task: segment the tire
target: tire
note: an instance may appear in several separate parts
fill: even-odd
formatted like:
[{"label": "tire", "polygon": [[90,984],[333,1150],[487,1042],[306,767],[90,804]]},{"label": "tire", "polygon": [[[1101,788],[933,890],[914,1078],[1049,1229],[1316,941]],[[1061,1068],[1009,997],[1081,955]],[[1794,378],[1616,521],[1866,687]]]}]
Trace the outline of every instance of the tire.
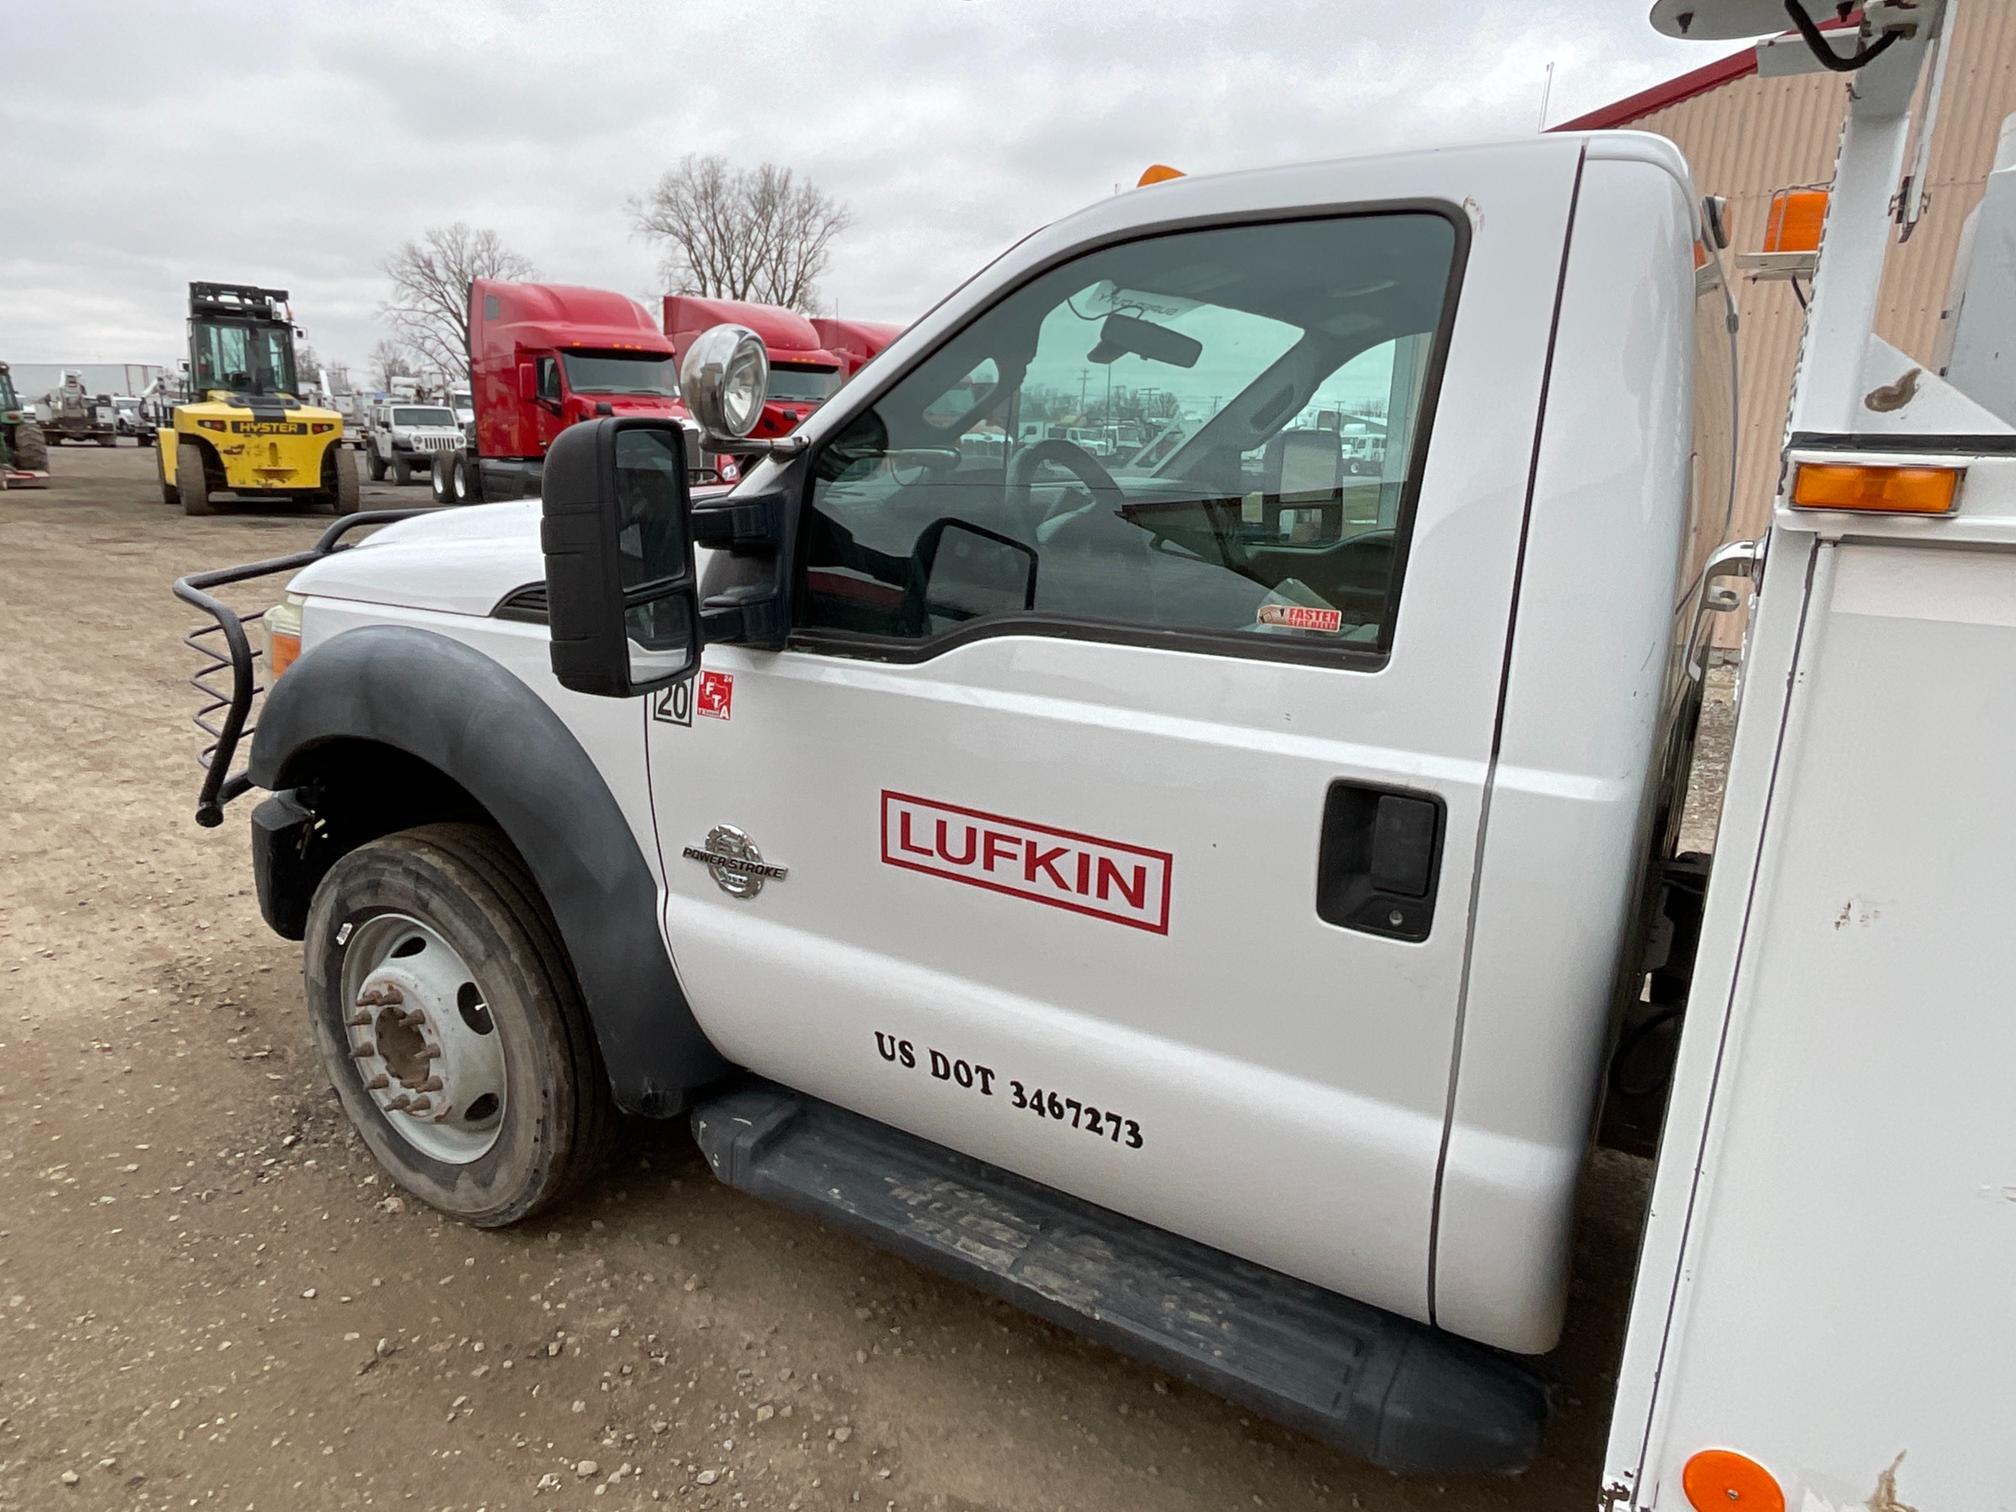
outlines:
[{"label": "tire", "polygon": [[[335,863],[316,890],[305,929],[304,977],[314,1041],[345,1113],[399,1187],[448,1216],[479,1227],[506,1227],[558,1201],[592,1175],[612,1142],[616,1113],[581,994],[549,912],[525,866],[500,832],[475,824],[435,824],[395,833],[352,850]],[[447,1102],[440,1115],[426,1120],[384,1105],[416,1094]],[[402,978],[409,984],[395,1000],[382,990]],[[447,984],[468,973],[450,1008]],[[417,1080],[430,1071],[446,1088]],[[420,1023],[401,1022],[418,1008]]]},{"label": "tire", "polygon": [[432,457],[429,474],[429,480],[432,502],[438,506],[452,503],[452,471],[454,454],[449,452],[435,452]]},{"label": "tire", "polygon": [[409,461],[403,455],[394,457],[392,464],[393,483],[397,486],[404,487],[411,483],[411,470]]},{"label": "tire", "polygon": [[385,479],[387,471],[385,462],[381,454],[373,447],[368,447],[368,464],[370,480],[374,482],[381,482]]},{"label": "tire", "polygon": [[161,491],[163,502],[169,504],[179,503],[179,492],[176,486],[169,481],[167,476],[166,445],[156,445],[157,463],[157,478]]},{"label": "tire", "polygon": [[116,447],[116,435],[111,433],[98,435],[94,438],[99,446],[107,448]]},{"label": "tire", "polygon": [[176,485],[184,514],[188,516],[207,516],[214,513],[206,474],[203,448],[198,443],[183,440],[177,446]]},{"label": "tire", "polygon": [[28,471],[45,471],[49,464],[49,445],[46,435],[38,423],[24,420],[16,428],[12,446],[15,466]]},{"label": "tire", "polygon": [[340,516],[355,514],[360,506],[360,486],[354,458],[339,445],[332,445],[325,451],[323,500]]},{"label": "tire", "polygon": [[459,452],[454,455],[452,485],[455,503],[459,505],[483,503],[480,463],[476,457],[466,452]]}]

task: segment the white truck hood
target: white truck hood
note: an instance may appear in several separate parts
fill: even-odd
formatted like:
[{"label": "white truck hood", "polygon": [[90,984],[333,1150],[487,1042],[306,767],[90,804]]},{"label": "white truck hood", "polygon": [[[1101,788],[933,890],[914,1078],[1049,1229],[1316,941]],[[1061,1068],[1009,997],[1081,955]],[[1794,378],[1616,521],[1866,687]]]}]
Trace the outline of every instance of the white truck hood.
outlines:
[{"label": "white truck hood", "polygon": [[540,539],[541,503],[536,499],[441,510],[388,525],[353,547],[335,552],[298,572],[287,585],[293,593],[460,614],[487,616],[510,591],[545,580],[545,571]]}]

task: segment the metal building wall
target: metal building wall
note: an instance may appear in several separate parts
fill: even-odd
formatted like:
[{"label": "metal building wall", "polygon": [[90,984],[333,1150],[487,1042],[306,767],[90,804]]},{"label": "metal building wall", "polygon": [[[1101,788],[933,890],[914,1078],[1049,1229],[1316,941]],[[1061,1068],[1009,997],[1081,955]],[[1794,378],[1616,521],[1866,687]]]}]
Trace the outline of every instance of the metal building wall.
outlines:
[{"label": "metal building wall", "polygon": [[[1908,243],[1891,248],[1878,320],[1881,335],[1907,353],[1929,361],[1961,224],[1981,196],[2003,118],[2016,112],[2016,6],[2001,0],[1963,0],[1950,42],[1951,54],[1928,173],[1929,209]],[[1759,248],[1770,194],[1778,187],[1830,181],[1844,103],[1844,84],[1835,76],[1814,74],[1782,79],[1761,79],[1752,73],[1619,124],[1670,137],[1686,154],[1701,192],[1729,197],[1732,252]],[[1776,472],[1802,315],[1788,284],[1736,280],[1742,391],[1735,532],[1743,537],[1763,529],[1776,491]]]}]

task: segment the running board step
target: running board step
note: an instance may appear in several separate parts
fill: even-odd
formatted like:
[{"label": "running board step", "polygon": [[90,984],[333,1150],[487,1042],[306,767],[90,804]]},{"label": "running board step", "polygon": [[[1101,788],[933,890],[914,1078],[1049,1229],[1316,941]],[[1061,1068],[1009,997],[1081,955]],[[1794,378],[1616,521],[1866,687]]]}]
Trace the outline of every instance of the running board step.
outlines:
[{"label": "running board step", "polygon": [[718,1179],[733,1187],[809,1214],[1398,1473],[1515,1472],[1535,1457],[1548,1408],[1547,1389],[1527,1365],[1508,1356],[1227,1255],[774,1084],[742,1083],[693,1109],[695,1139]]}]

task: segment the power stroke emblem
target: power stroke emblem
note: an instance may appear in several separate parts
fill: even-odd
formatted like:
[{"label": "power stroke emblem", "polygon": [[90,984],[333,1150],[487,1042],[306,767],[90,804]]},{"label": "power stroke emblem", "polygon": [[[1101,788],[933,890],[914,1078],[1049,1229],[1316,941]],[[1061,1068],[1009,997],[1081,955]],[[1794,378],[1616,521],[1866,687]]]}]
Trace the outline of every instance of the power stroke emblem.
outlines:
[{"label": "power stroke emblem", "polygon": [[685,846],[682,852],[684,858],[706,864],[712,877],[721,890],[736,898],[751,898],[760,893],[766,881],[783,881],[788,873],[786,867],[765,863],[758,846],[743,832],[732,825],[715,825],[708,833],[704,846]]}]

